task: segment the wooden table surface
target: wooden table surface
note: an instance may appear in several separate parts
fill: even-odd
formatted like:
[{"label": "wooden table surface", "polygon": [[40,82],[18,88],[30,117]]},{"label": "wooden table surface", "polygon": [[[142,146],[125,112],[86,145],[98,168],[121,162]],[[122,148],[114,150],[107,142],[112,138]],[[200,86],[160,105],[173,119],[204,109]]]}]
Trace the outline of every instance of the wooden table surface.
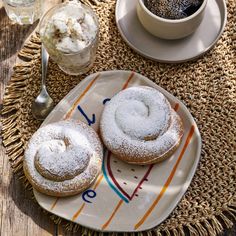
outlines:
[{"label": "wooden table surface", "polygon": [[[77,233],[68,233],[60,226],[58,226],[42,211],[37,203],[32,200],[28,191],[24,187],[20,180],[14,176],[11,169],[1,141],[1,134],[0,137],[0,236],[30,236],[67,235],[80,235]],[[2,5],[2,1],[0,1],[0,110],[2,107],[2,102],[5,87],[10,78],[14,64],[16,63],[17,58],[17,54],[30,34],[34,30],[35,26],[20,26],[12,23],[8,18]],[[235,223],[233,229],[227,230],[220,235],[228,236],[236,236],[236,225]],[[50,4],[54,4],[55,0],[49,0]],[[0,125],[0,131],[1,129],[1,123]]]}]

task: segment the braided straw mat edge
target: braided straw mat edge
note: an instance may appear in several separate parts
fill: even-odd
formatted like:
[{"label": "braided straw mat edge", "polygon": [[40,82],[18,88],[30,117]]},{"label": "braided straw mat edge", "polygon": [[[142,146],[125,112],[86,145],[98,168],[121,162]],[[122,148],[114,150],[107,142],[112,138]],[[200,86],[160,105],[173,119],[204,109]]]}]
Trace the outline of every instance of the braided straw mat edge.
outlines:
[{"label": "braided straw mat edge", "polygon": [[[111,0],[97,4],[92,4],[100,19],[100,44],[95,64],[89,73],[100,71],[116,69],[132,70],[143,74],[183,101],[193,115],[201,132],[203,143],[201,160],[192,182],[186,194],[167,220],[157,227],[149,231],[131,235],[168,235],[181,236],[188,235],[213,236],[218,234],[222,229],[231,227],[236,217],[236,154],[235,150],[236,144],[235,140],[236,134],[235,120],[236,114],[236,34],[236,2],[232,0],[227,1],[228,13],[228,22],[224,33],[214,48],[204,56],[193,62],[172,65],[155,62],[144,58],[132,51],[123,41],[116,28],[114,16],[115,0]],[[9,84],[6,89],[2,113],[2,132],[4,145],[14,171],[23,176],[22,165],[24,150],[28,140],[41,124],[31,116],[31,103],[39,92],[40,84],[40,41],[36,33],[18,54],[26,62],[15,66],[13,75]],[[76,77],[66,75],[60,71],[57,65],[49,61],[48,84],[49,92],[57,104],[67,93],[83,79],[86,75]],[[102,234],[68,222],[67,225],[69,230],[78,230],[81,235],[98,235]],[[62,219],[52,216],[56,222],[60,223]],[[25,180],[26,185],[30,184]]]}]

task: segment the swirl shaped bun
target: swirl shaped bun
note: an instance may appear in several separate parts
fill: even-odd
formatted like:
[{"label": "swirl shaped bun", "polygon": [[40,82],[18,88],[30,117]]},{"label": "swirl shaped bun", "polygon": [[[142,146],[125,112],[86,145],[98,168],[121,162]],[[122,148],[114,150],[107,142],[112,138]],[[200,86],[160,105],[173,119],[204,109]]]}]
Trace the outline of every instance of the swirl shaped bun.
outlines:
[{"label": "swirl shaped bun", "polygon": [[145,86],[140,86],[138,87],[131,87],[120,92],[111,99],[106,105],[102,114],[100,125],[101,136],[106,147],[119,158],[129,163],[138,164],[149,164],[158,162],[172,155],[178,146],[183,135],[183,129],[182,122],[179,116],[171,107],[165,96],[157,90],[153,88]]},{"label": "swirl shaped bun", "polygon": [[35,132],[30,140],[25,153],[25,157],[23,165],[25,174],[27,178],[34,188],[43,193],[53,196],[70,196],[78,193],[89,187],[97,177],[101,170],[102,160],[103,156],[102,149],[102,145],[95,131],[87,125],[78,121],[67,120],[50,124],[42,127]]}]

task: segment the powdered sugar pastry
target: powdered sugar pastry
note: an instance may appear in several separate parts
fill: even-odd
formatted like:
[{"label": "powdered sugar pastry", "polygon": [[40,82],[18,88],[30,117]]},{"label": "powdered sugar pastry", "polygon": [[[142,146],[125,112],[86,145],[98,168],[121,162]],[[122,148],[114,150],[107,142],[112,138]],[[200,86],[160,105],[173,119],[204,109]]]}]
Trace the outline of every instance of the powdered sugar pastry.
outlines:
[{"label": "powdered sugar pastry", "polygon": [[179,143],[183,132],[182,123],[178,115],[171,107],[164,95],[157,90],[150,87],[142,86],[137,87],[132,87],[122,91],[113,97],[110,102],[106,105],[101,118],[101,124],[100,126],[103,140],[108,149],[122,159],[130,163],[142,164],[147,163],[152,163],[160,160],[165,157],[168,152],[172,152]]},{"label": "powdered sugar pastry", "polygon": [[102,159],[102,146],[95,132],[88,126],[82,122],[68,121],[61,121],[56,123],[50,124],[39,129],[32,137],[25,152],[24,169],[27,177],[33,186],[40,191],[53,196],[67,196],[80,192],[91,184],[100,172]]}]

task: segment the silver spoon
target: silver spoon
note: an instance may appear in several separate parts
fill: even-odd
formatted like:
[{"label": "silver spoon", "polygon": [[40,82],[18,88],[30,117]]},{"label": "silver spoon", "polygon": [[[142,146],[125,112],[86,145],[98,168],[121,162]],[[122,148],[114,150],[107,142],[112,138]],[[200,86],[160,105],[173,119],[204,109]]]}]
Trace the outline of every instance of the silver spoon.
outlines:
[{"label": "silver spoon", "polygon": [[49,56],[46,50],[42,44],[41,51],[41,64],[42,68],[41,85],[41,91],[39,95],[37,97],[32,104],[32,113],[34,117],[35,118],[39,120],[44,120],[53,108],[54,107],[54,103],[52,99],[49,95],[46,88],[46,78],[48,63]]}]

